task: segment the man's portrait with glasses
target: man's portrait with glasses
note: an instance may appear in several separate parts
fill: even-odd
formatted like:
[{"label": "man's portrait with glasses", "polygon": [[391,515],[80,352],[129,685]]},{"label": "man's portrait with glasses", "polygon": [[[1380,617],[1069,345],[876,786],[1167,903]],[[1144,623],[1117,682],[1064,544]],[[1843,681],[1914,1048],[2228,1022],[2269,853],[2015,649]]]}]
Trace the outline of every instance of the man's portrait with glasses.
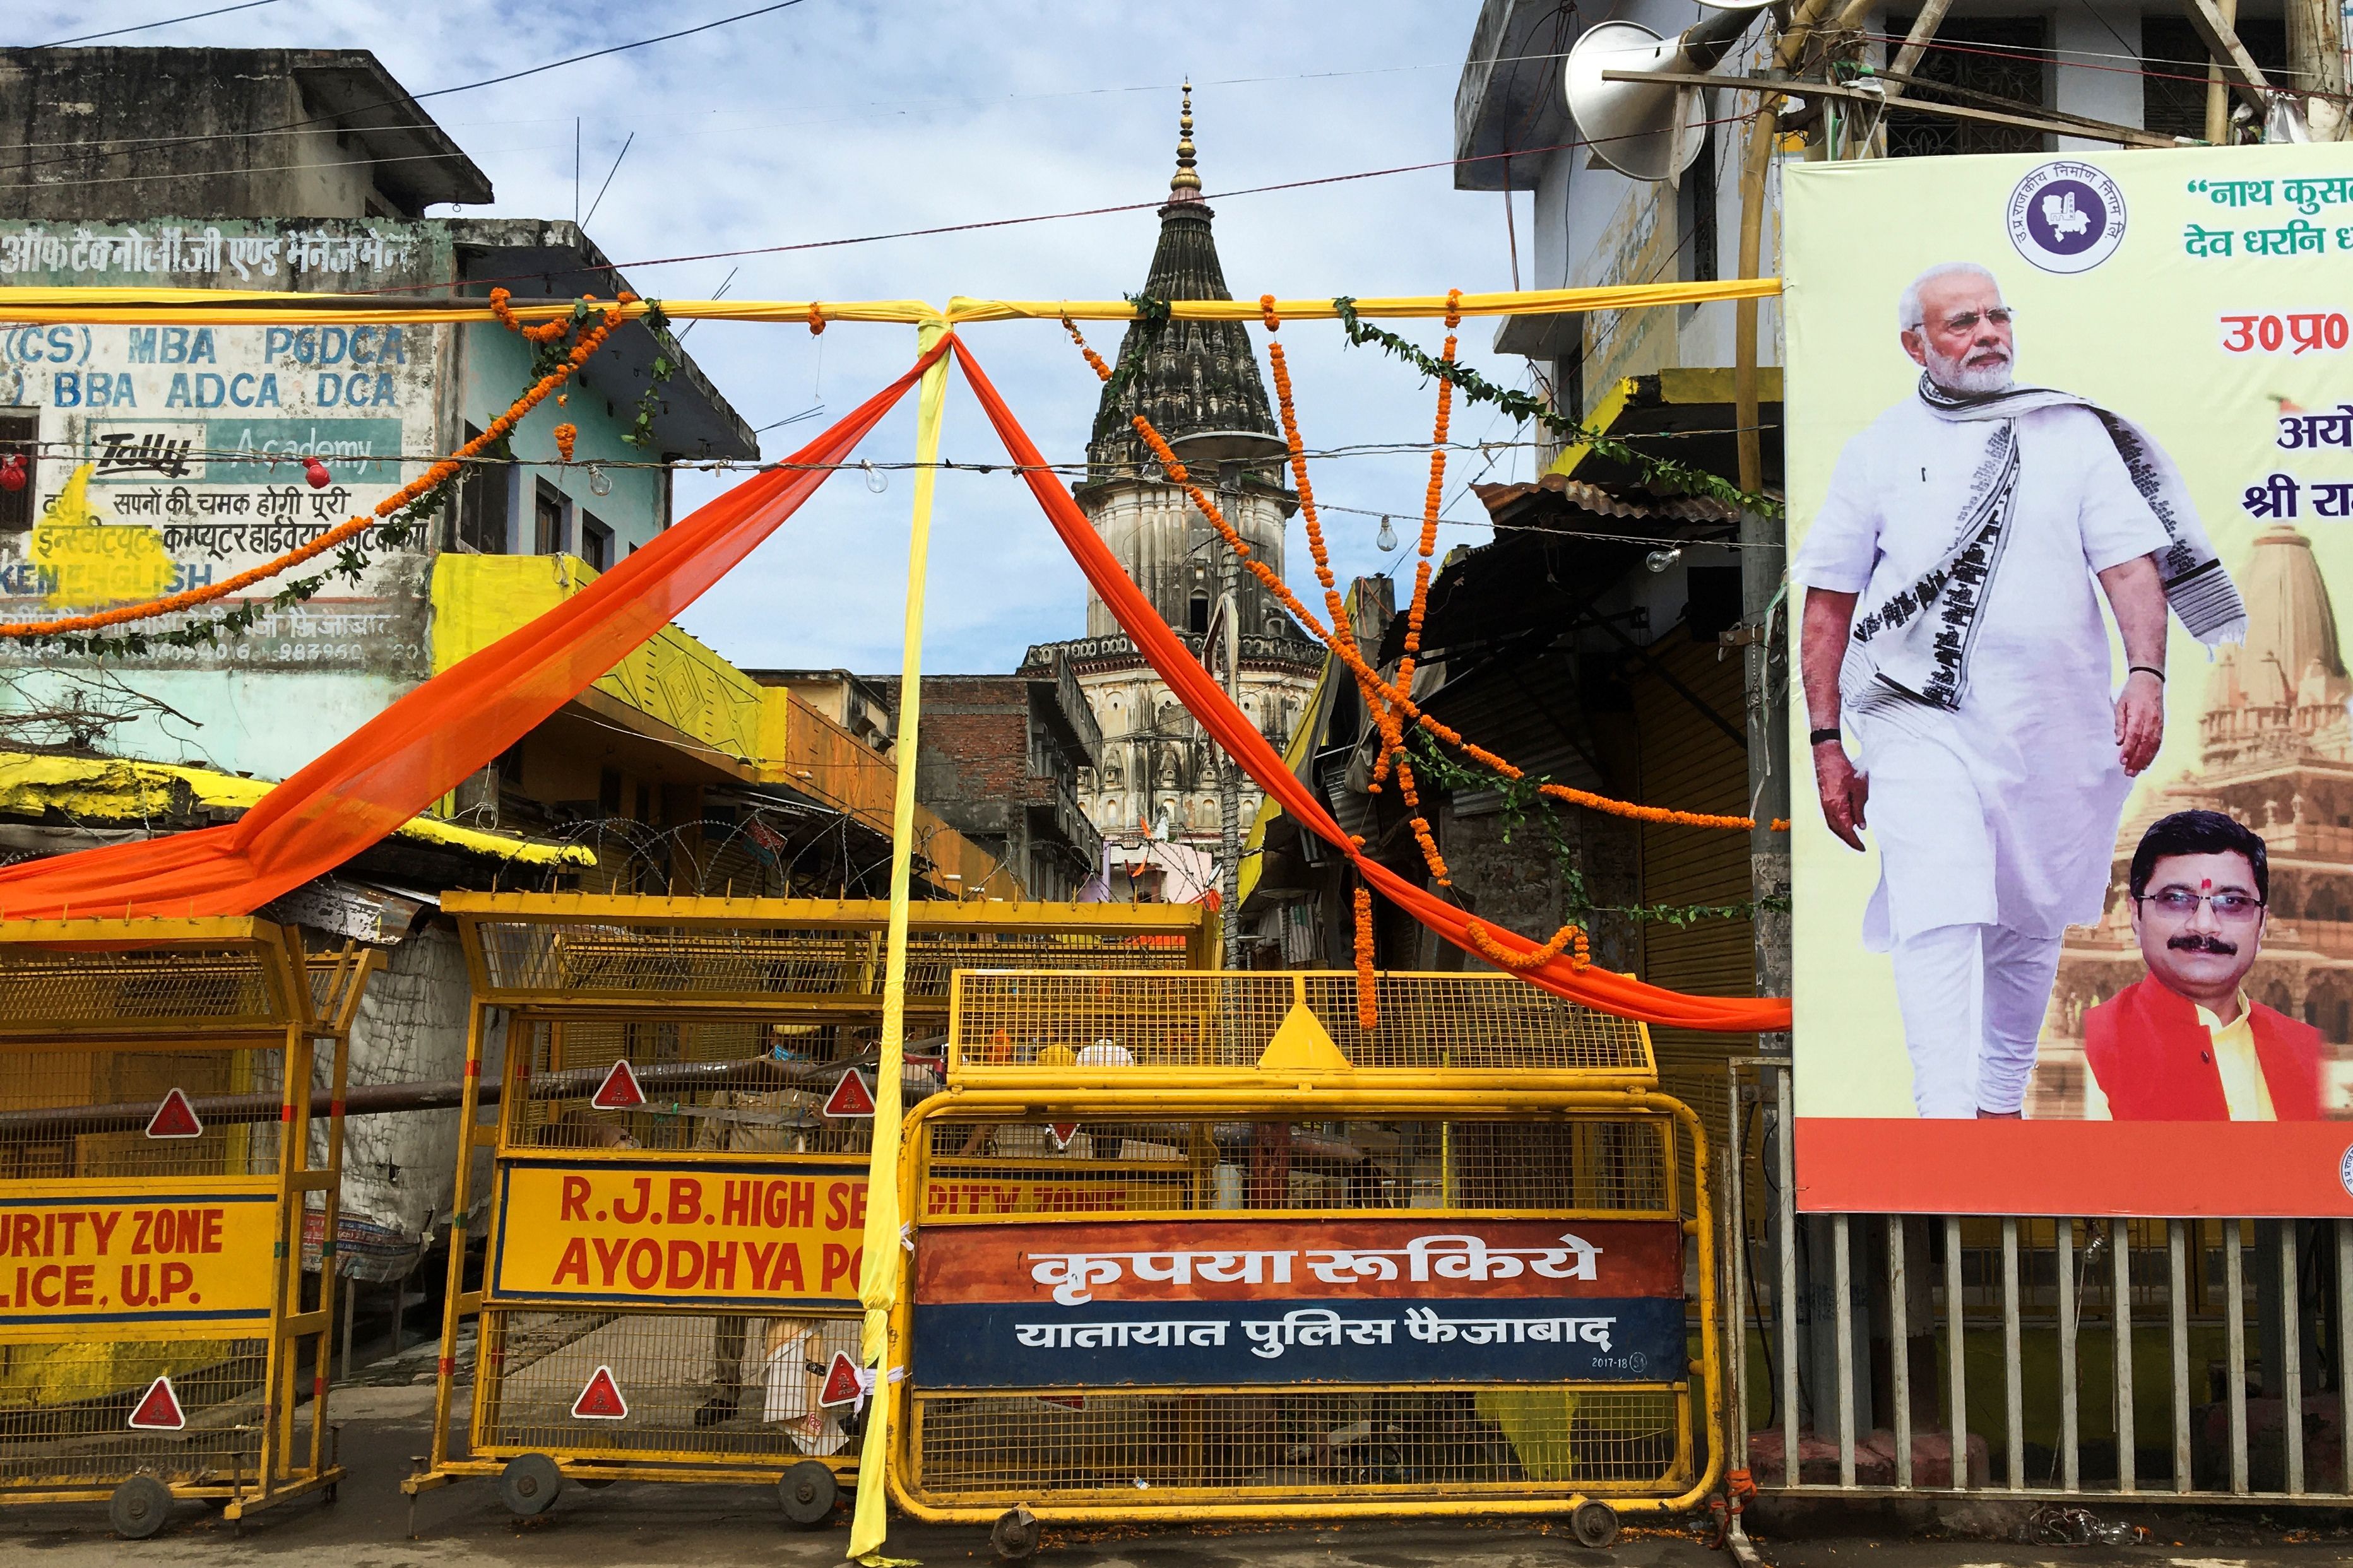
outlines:
[{"label": "man's portrait with glasses", "polygon": [[2085,1014],[2085,1119],[2128,1121],[2308,1121],[2319,1119],[2319,1031],[2246,995],[2243,983],[2260,951],[2270,881],[2265,843],[2258,834],[2226,815],[2205,809],[2170,814],[2150,826],[2137,847],[2127,873],[2133,927],[2148,974]]}]

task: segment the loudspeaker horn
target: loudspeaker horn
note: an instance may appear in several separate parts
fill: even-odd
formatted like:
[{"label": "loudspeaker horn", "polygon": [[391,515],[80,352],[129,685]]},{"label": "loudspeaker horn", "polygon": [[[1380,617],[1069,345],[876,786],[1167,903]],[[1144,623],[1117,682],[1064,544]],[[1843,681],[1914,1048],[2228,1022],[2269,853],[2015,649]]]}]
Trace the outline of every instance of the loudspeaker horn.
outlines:
[{"label": "loudspeaker horn", "polygon": [[1567,104],[1594,158],[1632,178],[1674,184],[1697,155],[1705,132],[1711,100],[1705,89],[1673,84],[1602,79],[1605,70],[1665,74],[1702,74],[1712,68],[1752,26],[1762,5],[1725,6],[1670,40],[1637,23],[1609,20],[1588,28],[1572,48],[1563,69]]}]

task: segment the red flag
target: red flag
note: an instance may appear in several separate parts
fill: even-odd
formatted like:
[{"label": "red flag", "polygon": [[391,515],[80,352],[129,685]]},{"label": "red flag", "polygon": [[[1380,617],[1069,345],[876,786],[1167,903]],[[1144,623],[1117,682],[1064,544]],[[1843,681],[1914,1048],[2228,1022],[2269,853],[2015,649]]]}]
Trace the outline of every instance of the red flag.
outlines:
[{"label": "red flag", "polygon": [[628,1405],[608,1366],[599,1365],[571,1408],[573,1418],[589,1420],[622,1420],[628,1415]]},{"label": "red flag", "polygon": [[185,1414],[167,1374],[155,1379],[129,1417],[128,1426],[134,1429],[176,1431],[185,1426]]},{"label": "red flag", "polygon": [[616,1061],[591,1099],[591,1105],[596,1109],[608,1110],[630,1110],[646,1104],[647,1097],[629,1062],[625,1058]]},{"label": "red flag", "polygon": [[174,1087],[169,1090],[145,1128],[145,1136],[153,1139],[193,1139],[202,1135],[203,1125],[189,1099],[181,1089]]},{"label": "red flag", "polygon": [[872,1118],[877,1112],[872,1092],[861,1074],[856,1068],[845,1071],[822,1108],[822,1114],[830,1119],[851,1119]]}]

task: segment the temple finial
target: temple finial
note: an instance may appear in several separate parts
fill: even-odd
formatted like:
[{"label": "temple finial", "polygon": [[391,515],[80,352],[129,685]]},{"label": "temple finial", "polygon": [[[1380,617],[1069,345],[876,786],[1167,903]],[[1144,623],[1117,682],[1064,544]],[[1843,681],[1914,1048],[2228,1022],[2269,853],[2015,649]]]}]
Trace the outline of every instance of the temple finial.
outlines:
[{"label": "temple finial", "polygon": [[1201,181],[1196,170],[1196,150],[1192,138],[1194,125],[1190,104],[1190,84],[1188,79],[1184,83],[1180,127],[1180,138],[1177,147],[1176,168],[1170,183],[1171,195],[1198,197],[1201,188]]}]

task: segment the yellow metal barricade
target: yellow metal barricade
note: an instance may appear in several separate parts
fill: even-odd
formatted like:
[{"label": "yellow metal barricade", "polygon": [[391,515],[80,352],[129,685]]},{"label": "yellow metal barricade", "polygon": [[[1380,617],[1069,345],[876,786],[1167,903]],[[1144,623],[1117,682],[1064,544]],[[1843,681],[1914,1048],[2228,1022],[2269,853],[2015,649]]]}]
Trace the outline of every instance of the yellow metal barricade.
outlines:
[{"label": "yellow metal barricade", "polygon": [[175,1497],[216,1500],[230,1519],[341,1479],[327,1426],[325,1371],[335,1282],[332,1241],[323,1246],[315,1290],[306,1289],[301,1245],[306,1208],[335,1236],[349,1026],[378,955],[352,949],[307,953],[294,932],[254,918],[0,923],[0,1503],[108,1500],[117,1531],[139,1539],[164,1527]]},{"label": "yellow metal barricade", "polygon": [[1357,1030],[1354,974],[973,973],[957,977],[952,1090],[911,1113],[902,1189],[916,1225],[909,1284],[894,1320],[893,1499],[928,1521],[997,1521],[1000,1552],[1034,1549],[1039,1522],[1565,1512],[1586,1541],[1609,1540],[1620,1511],[1690,1509],[1715,1485],[1715,1414],[1721,1406],[1705,1138],[1694,1114],[1657,1090],[1642,1026],[1574,1007],[1505,976],[1383,975],[1378,1027]]},{"label": "yellow metal barricade", "polygon": [[[854,1114],[871,1085],[881,1026],[884,902],[452,893],[442,905],[460,924],[473,984],[465,1121],[430,1467],[403,1483],[410,1497],[459,1477],[497,1476],[509,1508],[537,1514],[571,1479],[775,1483],[794,1522],[822,1526],[854,1469],[865,1404],[835,1361],[855,1362],[871,1121]],[[974,963],[1180,967],[1206,961],[1212,933],[1191,907],[945,902],[915,906],[910,941],[908,1100],[941,1088],[951,973]],[[482,1212],[481,1288],[465,1291],[465,1228]],[[471,1417],[462,1444],[452,1440],[448,1417],[471,1372]],[[468,1319],[475,1320],[476,1354],[460,1354]],[[486,1185],[470,1151],[489,1152]]]}]

